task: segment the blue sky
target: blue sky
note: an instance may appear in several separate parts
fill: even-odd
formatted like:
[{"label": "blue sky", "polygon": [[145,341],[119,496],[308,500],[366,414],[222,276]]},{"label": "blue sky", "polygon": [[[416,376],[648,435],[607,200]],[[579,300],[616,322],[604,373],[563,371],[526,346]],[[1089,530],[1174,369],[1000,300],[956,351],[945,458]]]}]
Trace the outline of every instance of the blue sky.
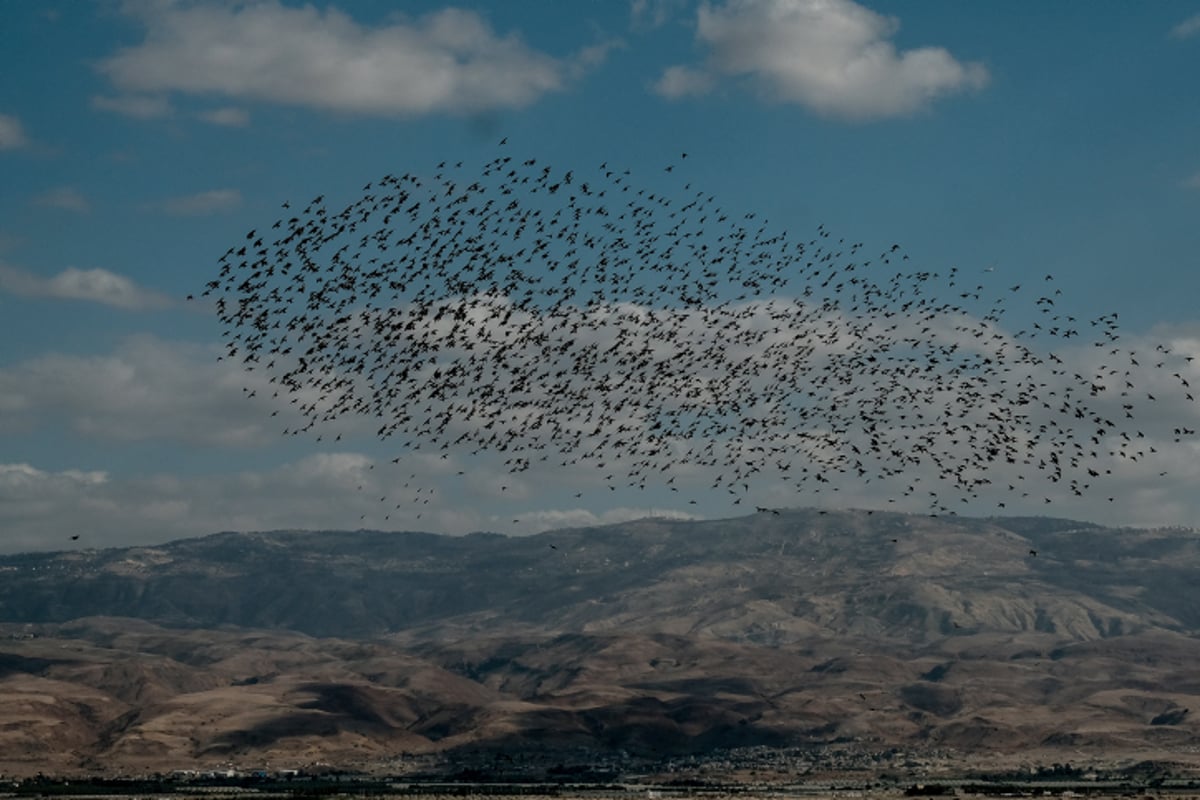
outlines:
[{"label": "blue sky", "polygon": [[[513,155],[585,173],[603,162],[625,168],[648,190],[678,190],[661,168],[688,152],[686,179],[732,210],[754,213],[799,239],[811,238],[819,224],[875,253],[900,242],[913,264],[942,273],[954,266],[998,291],[1053,275],[1063,306],[1085,319],[1116,311],[1130,347],[1200,351],[1200,135],[1200,5],[1193,3],[920,3],[795,0],[536,2],[515,3],[191,3],[185,2],[7,3],[0,7],[0,509],[0,550],[153,542],[228,529],[369,527],[519,533],[656,514],[731,516],[752,505],[855,505],[920,510],[848,481],[839,497],[794,494],[764,482],[735,507],[692,474],[694,504],[658,485],[642,491],[594,492],[591,473],[532,473],[501,494],[496,461],[455,457],[469,479],[455,481],[416,455],[393,470],[368,468],[392,453],[359,431],[336,443],[280,437],[269,402],[245,398],[246,375],[220,361],[222,329],[208,306],[183,300],[217,275],[217,259],[251,229],[270,227],[283,201],[302,203],[321,193],[344,205],[385,173],[431,175],[443,159],[477,166],[496,156],[502,137]],[[1192,442],[1164,438],[1153,458],[1117,469],[1116,502],[1102,505],[1048,486],[1003,508],[1132,524],[1200,524],[1200,462]],[[357,486],[386,493],[416,472],[438,493],[421,509],[382,520]],[[1163,431],[1200,422],[1189,403],[1156,411]],[[1005,321],[1016,327],[1035,318],[1028,302]],[[994,498],[963,505],[963,512],[996,513]]]}]

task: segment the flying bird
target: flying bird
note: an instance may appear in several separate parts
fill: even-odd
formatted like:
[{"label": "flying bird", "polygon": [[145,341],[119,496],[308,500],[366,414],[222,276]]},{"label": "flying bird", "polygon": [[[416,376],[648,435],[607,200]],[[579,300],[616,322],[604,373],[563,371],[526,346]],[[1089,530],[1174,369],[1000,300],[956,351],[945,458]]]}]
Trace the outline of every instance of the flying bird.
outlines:
[{"label": "flying bird", "polygon": [[[608,165],[560,170],[536,157],[517,158],[504,138],[499,153],[475,167],[443,162],[429,173],[385,174],[342,208],[328,207],[323,193],[270,225],[258,225],[225,254],[201,294],[214,296],[227,358],[265,376],[280,404],[303,418],[283,434],[319,438],[333,426],[362,418],[400,452],[498,456],[513,475],[532,469],[591,465],[610,490],[671,483],[678,474],[707,470],[736,503],[765,479],[788,484],[799,498],[849,484],[897,486],[891,499],[924,496],[932,513],[953,513],[947,503],[1038,477],[1081,497],[1102,480],[1112,459],[1137,460],[1151,454],[1133,424],[1135,371],[1116,376],[1120,334],[1114,313],[1079,322],[1044,296],[1020,307],[1020,286],[963,285],[959,274],[890,264],[903,249],[895,242],[875,254],[822,225],[800,237],[750,212],[733,211],[686,181],[685,154],[641,185],[633,171]],[[1091,330],[1091,352],[1108,353],[1112,365],[1069,366],[1061,353]],[[1167,352],[1156,363],[1183,388],[1191,357]],[[1136,394],[1164,407],[1166,385]],[[1006,314],[1028,322],[1015,335],[1000,325]],[[916,474],[937,475],[936,482],[918,492]],[[412,502],[430,502],[414,482]],[[1123,400],[1125,416],[1109,410]]]}]

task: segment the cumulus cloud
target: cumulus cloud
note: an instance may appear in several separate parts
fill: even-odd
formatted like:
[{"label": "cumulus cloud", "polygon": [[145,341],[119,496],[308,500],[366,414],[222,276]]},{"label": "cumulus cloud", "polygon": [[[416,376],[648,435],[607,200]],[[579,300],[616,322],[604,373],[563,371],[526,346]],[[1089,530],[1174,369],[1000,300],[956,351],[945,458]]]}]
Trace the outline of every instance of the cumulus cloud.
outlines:
[{"label": "cumulus cloud", "polygon": [[744,79],[767,100],[800,104],[823,116],[848,120],[867,120],[908,115],[923,109],[940,97],[985,86],[989,75],[983,65],[960,62],[942,47],[925,47],[899,52],[890,40],[899,27],[897,19],[880,15],[849,0],[731,0],[721,5],[701,5],[697,20],[697,40],[707,48],[708,56],[703,68],[669,67],[655,86],[659,93],[669,97],[699,93],[719,77]]},{"label": "cumulus cloud", "polygon": [[170,215],[179,216],[201,216],[225,212],[233,209],[241,205],[242,199],[241,192],[235,189],[224,188],[169,198],[162,202],[161,209]]},{"label": "cumulus cloud", "polygon": [[163,294],[140,287],[127,277],[100,268],[84,270],[71,267],[50,278],[42,278],[26,271],[0,264],[0,290],[21,296],[87,301],[127,310],[141,310],[163,308],[171,305],[171,300]]},{"label": "cumulus cloud", "polygon": [[271,1],[243,4],[136,3],[129,10],[146,29],[145,40],[100,62],[99,68],[121,91],[140,97],[176,92],[224,96],[244,101],[261,101],[348,113],[376,115],[415,115],[444,112],[473,114],[527,106],[549,92],[560,90],[573,65],[529,48],[517,35],[497,35],[483,18],[474,12],[448,8],[414,20],[367,28],[336,8],[292,7]]},{"label": "cumulus cloud", "polygon": [[0,150],[18,149],[27,145],[29,141],[20,120],[14,116],[0,113]]},{"label": "cumulus cloud", "polygon": [[1200,33],[1200,14],[1196,14],[1178,23],[1172,28],[1169,34],[1171,38],[1178,39],[1185,39],[1193,37]]},{"label": "cumulus cloud", "polygon": [[68,186],[54,188],[42,193],[35,197],[33,201],[36,205],[81,213],[87,213],[90,209],[90,204],[87,199],[78,189]]}]

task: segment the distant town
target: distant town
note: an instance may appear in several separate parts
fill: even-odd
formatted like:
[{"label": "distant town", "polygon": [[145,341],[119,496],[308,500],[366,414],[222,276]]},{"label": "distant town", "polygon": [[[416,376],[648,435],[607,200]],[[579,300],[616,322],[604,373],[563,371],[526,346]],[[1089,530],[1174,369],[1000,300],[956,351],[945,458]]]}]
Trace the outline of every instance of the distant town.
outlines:
[{"label": "distant town", "polygon": [[67,777],[40,774],[21,778],[0,778],[0,797],[194,795],[217,796],[251,793],[258,797],[351,795],[608,797],[619,796],[659,797],[749,795],[864,797],[868,795],[1036,797],[1116,796],[1142,798],[1159,795],[1200,796],[1200,772],[1182,763],[1146,760],[1120,765],[1053,763],[1006,769],[965,769],[966,757],[951,750],[906,751],[893,748],[871,752],[851,747],[825,746],[810,748],[747,747],[701,755],[646,758],[621,751],[600,753],[588,749],[405,755],[388,762],[349,768],[324,764],[290,767],[224,765],[136,775]]}]

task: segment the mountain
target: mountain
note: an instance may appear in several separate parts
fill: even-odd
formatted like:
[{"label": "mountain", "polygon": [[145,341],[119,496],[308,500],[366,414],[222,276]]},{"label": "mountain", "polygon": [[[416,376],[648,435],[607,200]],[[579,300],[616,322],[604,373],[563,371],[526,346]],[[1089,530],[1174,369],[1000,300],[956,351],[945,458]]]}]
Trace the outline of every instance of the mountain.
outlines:
[{"label": "mountain", "polygon": [[1005,763],[1065,752],[1108,760],[1169,752],[1184,761],[1200,742],[1192,708],[1200,708],[1200,595],[1191,590],[1200,562],[1200,546],[1192,530],[1121,530],[1049,518],[966,519],[848,511],[770,510],[737,519],[697,522],[656,519],[522,537],[343,532],[224,533],[159,547],[0,556],[0,771],[22,771],[51,759],[59,770],[150,770],[214,763],[341,764],[397,768],[399,754],[485,754],[542,753],[631,754],[655,760],[730,748],[835,746],[863,753],[901,749],[982,754]]}]

